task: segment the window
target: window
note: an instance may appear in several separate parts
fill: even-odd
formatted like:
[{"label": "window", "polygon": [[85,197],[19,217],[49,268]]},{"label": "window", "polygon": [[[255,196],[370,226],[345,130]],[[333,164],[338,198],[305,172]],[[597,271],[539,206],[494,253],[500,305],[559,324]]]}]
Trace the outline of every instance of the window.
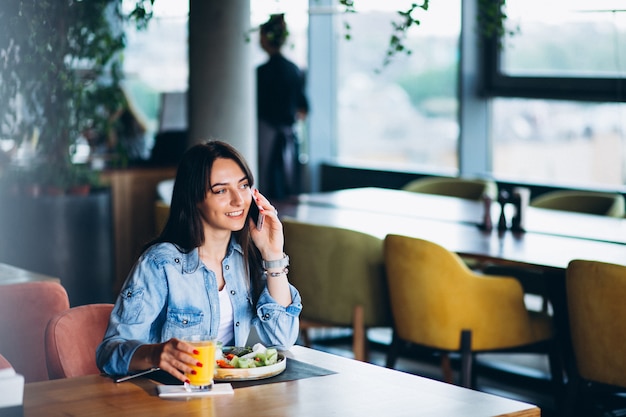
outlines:
[{"label": "window", "polygon": [[507,27],[516,34],[503,38],[502,49],[492,46],[487,55],[488,69],[486,73],[485,90],[491,97],[491,134],[493,154],[493,175],[497,179],[589,188],[621,188],[626,181],[626,153],[624,149],[626,105],[626,12],[619,9],[617,2],[604,0],[589,2],[566,0],[507,0]]},{"label": "window", "polygon": [[626,153],[624,149],[624,134],[626,127],[626,106],[622,103],[605,103],[514,98],[496,98],[492,103],[493,174],[497,179],[587,188],[620,188],[626,181]]},{"label": "window", "polygon": [[[145,142],[141,157],[148,159],[154,143],[154,136],[162,129],[160,118],[163,104],[167,104],[170,97],[178,97],[188,90],[188,19],[189,7],[188,2],[176,0],[157,0],[154,5],[154,16],[145,30],[138,30],[132,26],[126,28],[127,46],[124,55],[124,89],[133,107],[133,111],[147,129]],[[176,120],[169,120],[168,125],[175,125],[182,129],[186,128],[187,120],[185,112],[177,112]]]},{"label": "window", "polygon": [[[397,21],[397,10],[407,10],[410,4],[405,1],[358,0],[355,4],[357,12],[338,16],[337,91],[337,133],[336,156],[342,163],[411,170],[425,169],[454,172],[458,169],[457,146],[459,132],[458,119],[457,79],[460,24],[460,1],[431,2],[429,10],[415,15],[422,24],[409,30],[405,45],[412,50],[411,55],[398,54],[388,66],[382,66],[392,29],[391,21]],[[349,24],[350,40],[343,39]]]}]

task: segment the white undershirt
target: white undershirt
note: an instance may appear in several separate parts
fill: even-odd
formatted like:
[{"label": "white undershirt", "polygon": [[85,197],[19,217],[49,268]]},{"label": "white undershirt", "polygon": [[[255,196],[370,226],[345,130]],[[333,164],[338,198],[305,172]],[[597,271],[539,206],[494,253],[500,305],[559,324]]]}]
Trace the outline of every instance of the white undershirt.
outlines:
[{"label": "white undershirt", "polygon": [[220,319],[220,323],[218,331],[217,338],[225,346],[232,341],[234,335],[233,324],[233,309],[226,285],[219,292]]}]

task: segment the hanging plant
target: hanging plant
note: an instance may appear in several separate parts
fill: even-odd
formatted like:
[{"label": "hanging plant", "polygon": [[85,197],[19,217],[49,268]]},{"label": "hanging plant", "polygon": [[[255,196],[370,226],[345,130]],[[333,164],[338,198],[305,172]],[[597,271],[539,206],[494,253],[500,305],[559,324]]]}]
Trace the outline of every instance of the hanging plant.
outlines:
[{"label": "hanging plant", "polygon": [[[389,65],[398,54],[411,55],[412,51],[405,43],[408,31],[420,25],[421,21],[417,18],[417,14],[420,10],[428,11],[429,5],[429,0],[425,0],[420,4],[411,2],[407,9],[397,10],[397,19],[391,22],[392,29],[386,51],[385,50],[383,61],[383,67]],[[484,37],[501,39],[505,35],[512,35],[518,31],[515,30],[507,31],[505,25],[507,16],[505,12],[506,0],[478,0],[478,21],[479,27]],[[343,13],[356,13],[355,0],[338,0],[343,9]],[[344,38],[349,41],[352,38],[350,25],[344,21]]]}]

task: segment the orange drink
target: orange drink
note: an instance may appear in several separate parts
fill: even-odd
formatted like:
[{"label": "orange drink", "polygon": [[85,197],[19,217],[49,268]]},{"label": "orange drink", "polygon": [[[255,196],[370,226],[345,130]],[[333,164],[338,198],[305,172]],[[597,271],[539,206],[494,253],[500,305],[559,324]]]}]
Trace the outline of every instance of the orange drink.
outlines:
[{"label": "orange drink", "polygon": [[197,391],[210,390],[212,386],[213,382],[215,367],[215,358],[216,344],[215,340],[209,339],[205,339],[201,337],[192,337],[184,339],[187,343],[191,344],[198,353],[193,355],[195,359],[203,365],[201,366],[192,366],[196,373],[194,374],[186,374],[186,377],[189,381],[189,383],[185,383],[185,388],[189,391]]}]

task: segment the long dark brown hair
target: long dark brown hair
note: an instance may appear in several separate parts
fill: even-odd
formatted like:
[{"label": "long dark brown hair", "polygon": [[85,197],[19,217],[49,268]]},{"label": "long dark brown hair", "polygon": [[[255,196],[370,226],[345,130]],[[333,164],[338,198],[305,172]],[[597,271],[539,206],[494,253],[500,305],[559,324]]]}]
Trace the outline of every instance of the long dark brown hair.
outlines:
[{"label": "long dark brown hair", "polygon": [[[156,243],[167,242],[175,244],[181,251],[187,253],[202,245],[205,241],[204,231],[200,214],[197,205],[204,200],[210,187],[210,177],[214,161],[220,158],[233,160],[241,168],[248,180],[251,188],[254,183],[254,177],[247,163],[241,154],[232,146],[225,142],[212,140],[202,144],[195,145],[186,151],[179,164],[174,185],[168,220],[161,234],[146,246],[146,248]],[[261,256],[250,236],[249,222],[247,220],[240,231],[233,232],[236,240],[242,247],[245,264],[249,267],[254,299],[257,300],[261,289]]]}]

